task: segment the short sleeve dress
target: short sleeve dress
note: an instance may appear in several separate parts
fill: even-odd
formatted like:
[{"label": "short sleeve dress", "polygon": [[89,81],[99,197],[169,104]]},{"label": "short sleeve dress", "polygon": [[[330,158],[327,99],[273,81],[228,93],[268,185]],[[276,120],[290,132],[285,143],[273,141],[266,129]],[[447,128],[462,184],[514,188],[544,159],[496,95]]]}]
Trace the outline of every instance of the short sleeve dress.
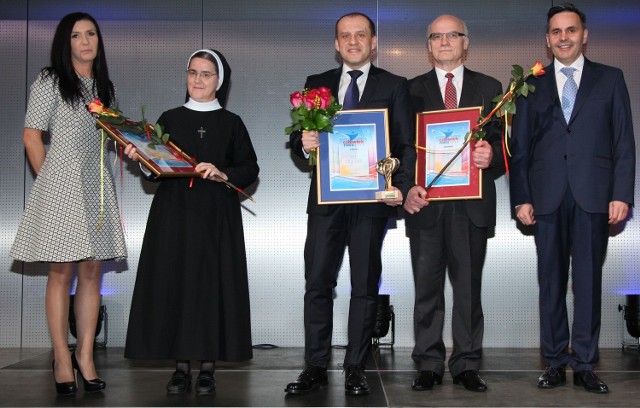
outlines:
[{"label": "short sleeve dress", "polygon": [[[85,260],[100,260],[124,258],[127,254],[117,203],[113,178],[106,148],[101,155],[101,133],[96,129],[95,119],[81,104],[75,107],[63,101],[59,91],[56,76],[42,71],[32,86],[25,121],[25,127],[49,132],[51,143],[40,171],[33,185],[10,255],[14,259],[29,262],[71,262]],[[91,101],[94,96],[93,78],[80,78],[85,91],[85,101]]]}]

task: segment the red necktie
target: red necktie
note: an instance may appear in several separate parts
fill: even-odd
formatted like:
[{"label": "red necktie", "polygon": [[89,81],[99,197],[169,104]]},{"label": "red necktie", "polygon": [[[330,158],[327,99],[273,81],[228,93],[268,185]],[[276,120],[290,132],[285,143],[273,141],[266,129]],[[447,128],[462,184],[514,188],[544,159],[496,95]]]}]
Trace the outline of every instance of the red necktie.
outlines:
[{"label": "red necktie", "polygon": [[451,79],[455,76],[451,73],[448,73],[444,76],[447,78],[447,82],[445,86],[445,101],[444,99],[446,109],[453,109],[457,108],[457,94],[456,89]]}]

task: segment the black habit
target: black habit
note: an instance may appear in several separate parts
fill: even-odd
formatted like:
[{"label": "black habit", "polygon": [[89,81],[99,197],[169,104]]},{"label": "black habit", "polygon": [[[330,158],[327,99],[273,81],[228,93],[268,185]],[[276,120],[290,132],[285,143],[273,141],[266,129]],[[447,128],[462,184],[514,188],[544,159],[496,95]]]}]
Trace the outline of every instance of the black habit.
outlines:
[{"label": "black habit", "polygon": [[[249,297],[245,245],[239,195],[223,183],[197,178],[166,178],[161,180],[151,206],[140,257],[131,308],[126,344],[125,357],[138,359],[210,360],[240,361],[252,358]],[[223,109],[202,112],[179,107],[163,113],[159,120],[169,134],[173,142],[199,162],[212,163],[228,176],[229,181],[240,188],[244,188],[256,181],[259,170],[256,155],[246,128],[240,117]]]}]

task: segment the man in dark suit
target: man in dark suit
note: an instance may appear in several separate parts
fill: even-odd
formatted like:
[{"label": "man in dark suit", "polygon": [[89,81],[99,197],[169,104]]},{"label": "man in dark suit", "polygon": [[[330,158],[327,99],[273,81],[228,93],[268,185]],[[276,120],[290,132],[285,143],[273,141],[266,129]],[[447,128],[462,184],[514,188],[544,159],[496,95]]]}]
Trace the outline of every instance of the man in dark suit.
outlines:
[{"label": "man in dark suit", "polygon": [[[304,254],[306,287],[304,300],[305,356],[306,367],[295,382],[289,383],[284,391],[294,394],[305,393],[328,382],[326,370],[330,357],[333,315],[333,294],[345,247],[349,247],[352,289],[348,322],[348,344],[344,361],[346,394],[356,395],[369,393],[369,387],[364,372],[364,365],[367,358],[376,317],[378,286],[381,273],[381,249],[388,218],[396,214],[411,184],[415,162],[415,152],[412,141],[413,131],[406,79],[373,66],[370,61],[377,44],[375,25],[366,15],[353,12],[340,18],[336,24],[335,47],[344,61],[342,67],[308,77],[304,88],[328,87],[344,108],[389,108],[390,147],[392,155],[400,160],[400,166],[393,178],[394,188],[399,191],[398,199],[387,199],[380,203],[318,205],[315,168],[312,177],[307,208],[308,218],[307,235]],[[290,146],[299,157],[308,157],[308,153],[319,146],[317,132],[304,131],[291,133]],[[357,91],[355,99],[344,96],[352,91]]]},{"label": "man in dark suit", "polygon": [[[624,220],[634,199],[635,163],[635,146],[629,97],[621,70],[589,61],[581,54],[588,37],[585,15],[569,2],[552,7],[548,13],[546,41],[555,58],[553,63],[545,68],[546,75],[530,80],[536,87],[535,93],[518,100],[513,125],[511,172],[511,203],[515,206],[517,219],[525,225],[534,225],[538,267],[542,357],[547,367],[537,381],[540,388],[553,388],[566,382],[565,366],[570,365],[574,373],[574,384],[593,392],[606,393],[608,388],[592,369],[598,358],[598,343],[600,327],[602,266],[605,258],[608,239],[608,224],[616,224]],[[573,333],[569,334],[566,299],[570,261],[574,296]],[[570,337],[572,353],[568,352]]]},{"label": "man in dark suit", "polygon": [[[412,385],[412,389],[422,391],[442,383],[446,350],[442,337],[445,313],[444,288],[447,268],[453,290],[453,310],[452,321],[453,349],[448,365],[455,384],[461,383],[469,390],[483,392],[488,388],[478,372],[482,356],[482,343],[484,327],[481,300],[481,282],[488,235],[496,220],[496,194],[494,180],[504,173],[500,126],[494,123],[485,127],[486,139],[476,142],[471,158],[482,171],[482,199],[427,202],[425,187],[416,185],[410,189],[404,207],[407,213],[405,223],[410,241],[411,256],[415,285],[414,325],[415,347],[412,356],[418,367],[418,374]],[[410,81],[410,95],[415,112],[432,111],[456,108],[482,106],[484,116],[492,109],[492,99],[501,93],[501,83],[495,79],[464,67],[463,62],[469,42],[467,27],[463,21],[454,16],[444,15],[437,18],[429,25],[427,45],[435,68]]]}]

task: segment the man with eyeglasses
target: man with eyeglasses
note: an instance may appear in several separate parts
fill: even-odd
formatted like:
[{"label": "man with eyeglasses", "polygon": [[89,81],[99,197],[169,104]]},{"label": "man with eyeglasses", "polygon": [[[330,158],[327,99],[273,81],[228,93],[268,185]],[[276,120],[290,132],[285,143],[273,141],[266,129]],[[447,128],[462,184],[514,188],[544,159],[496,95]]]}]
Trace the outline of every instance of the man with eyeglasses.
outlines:
[{"label": "man with eyeglasses", "polygon": [[[452,328],[453,350],[447,364],[455,384],[461,384],[470,391],[483,392],[488,388],[478,372],[481,363],[484,323],[481,302],[481,280],[488,236],[492,232],[496,219],[496,194],[494,180],[501,176],[505,170],[501,146],[500,125],[491,124],[485,127],[487,137],[475,144],[471,158],[482,171],[482,199],[442,201],[427,201],[425,187],[417,185],[410,189],[403,207],[407,213],[405,224],[409,238],[415,287],[414,323],[415,345],[412,356],[419,370],[411,388],[417,391],[428,390],[442,383],[446,350],[442,337],[445,312],[445,298],[444,291],[447,269],[453,291]],[[501,83],[495,79],[468,69],[463,65],[469,40],[466,24],[459,18],[448,15],[438,16],[429,26],[427,44],[434,69],[411,80],[409,86],[414,112],[420,112],[482,106],[484,116],[492,109],[492,99],[501,93]]]}]

